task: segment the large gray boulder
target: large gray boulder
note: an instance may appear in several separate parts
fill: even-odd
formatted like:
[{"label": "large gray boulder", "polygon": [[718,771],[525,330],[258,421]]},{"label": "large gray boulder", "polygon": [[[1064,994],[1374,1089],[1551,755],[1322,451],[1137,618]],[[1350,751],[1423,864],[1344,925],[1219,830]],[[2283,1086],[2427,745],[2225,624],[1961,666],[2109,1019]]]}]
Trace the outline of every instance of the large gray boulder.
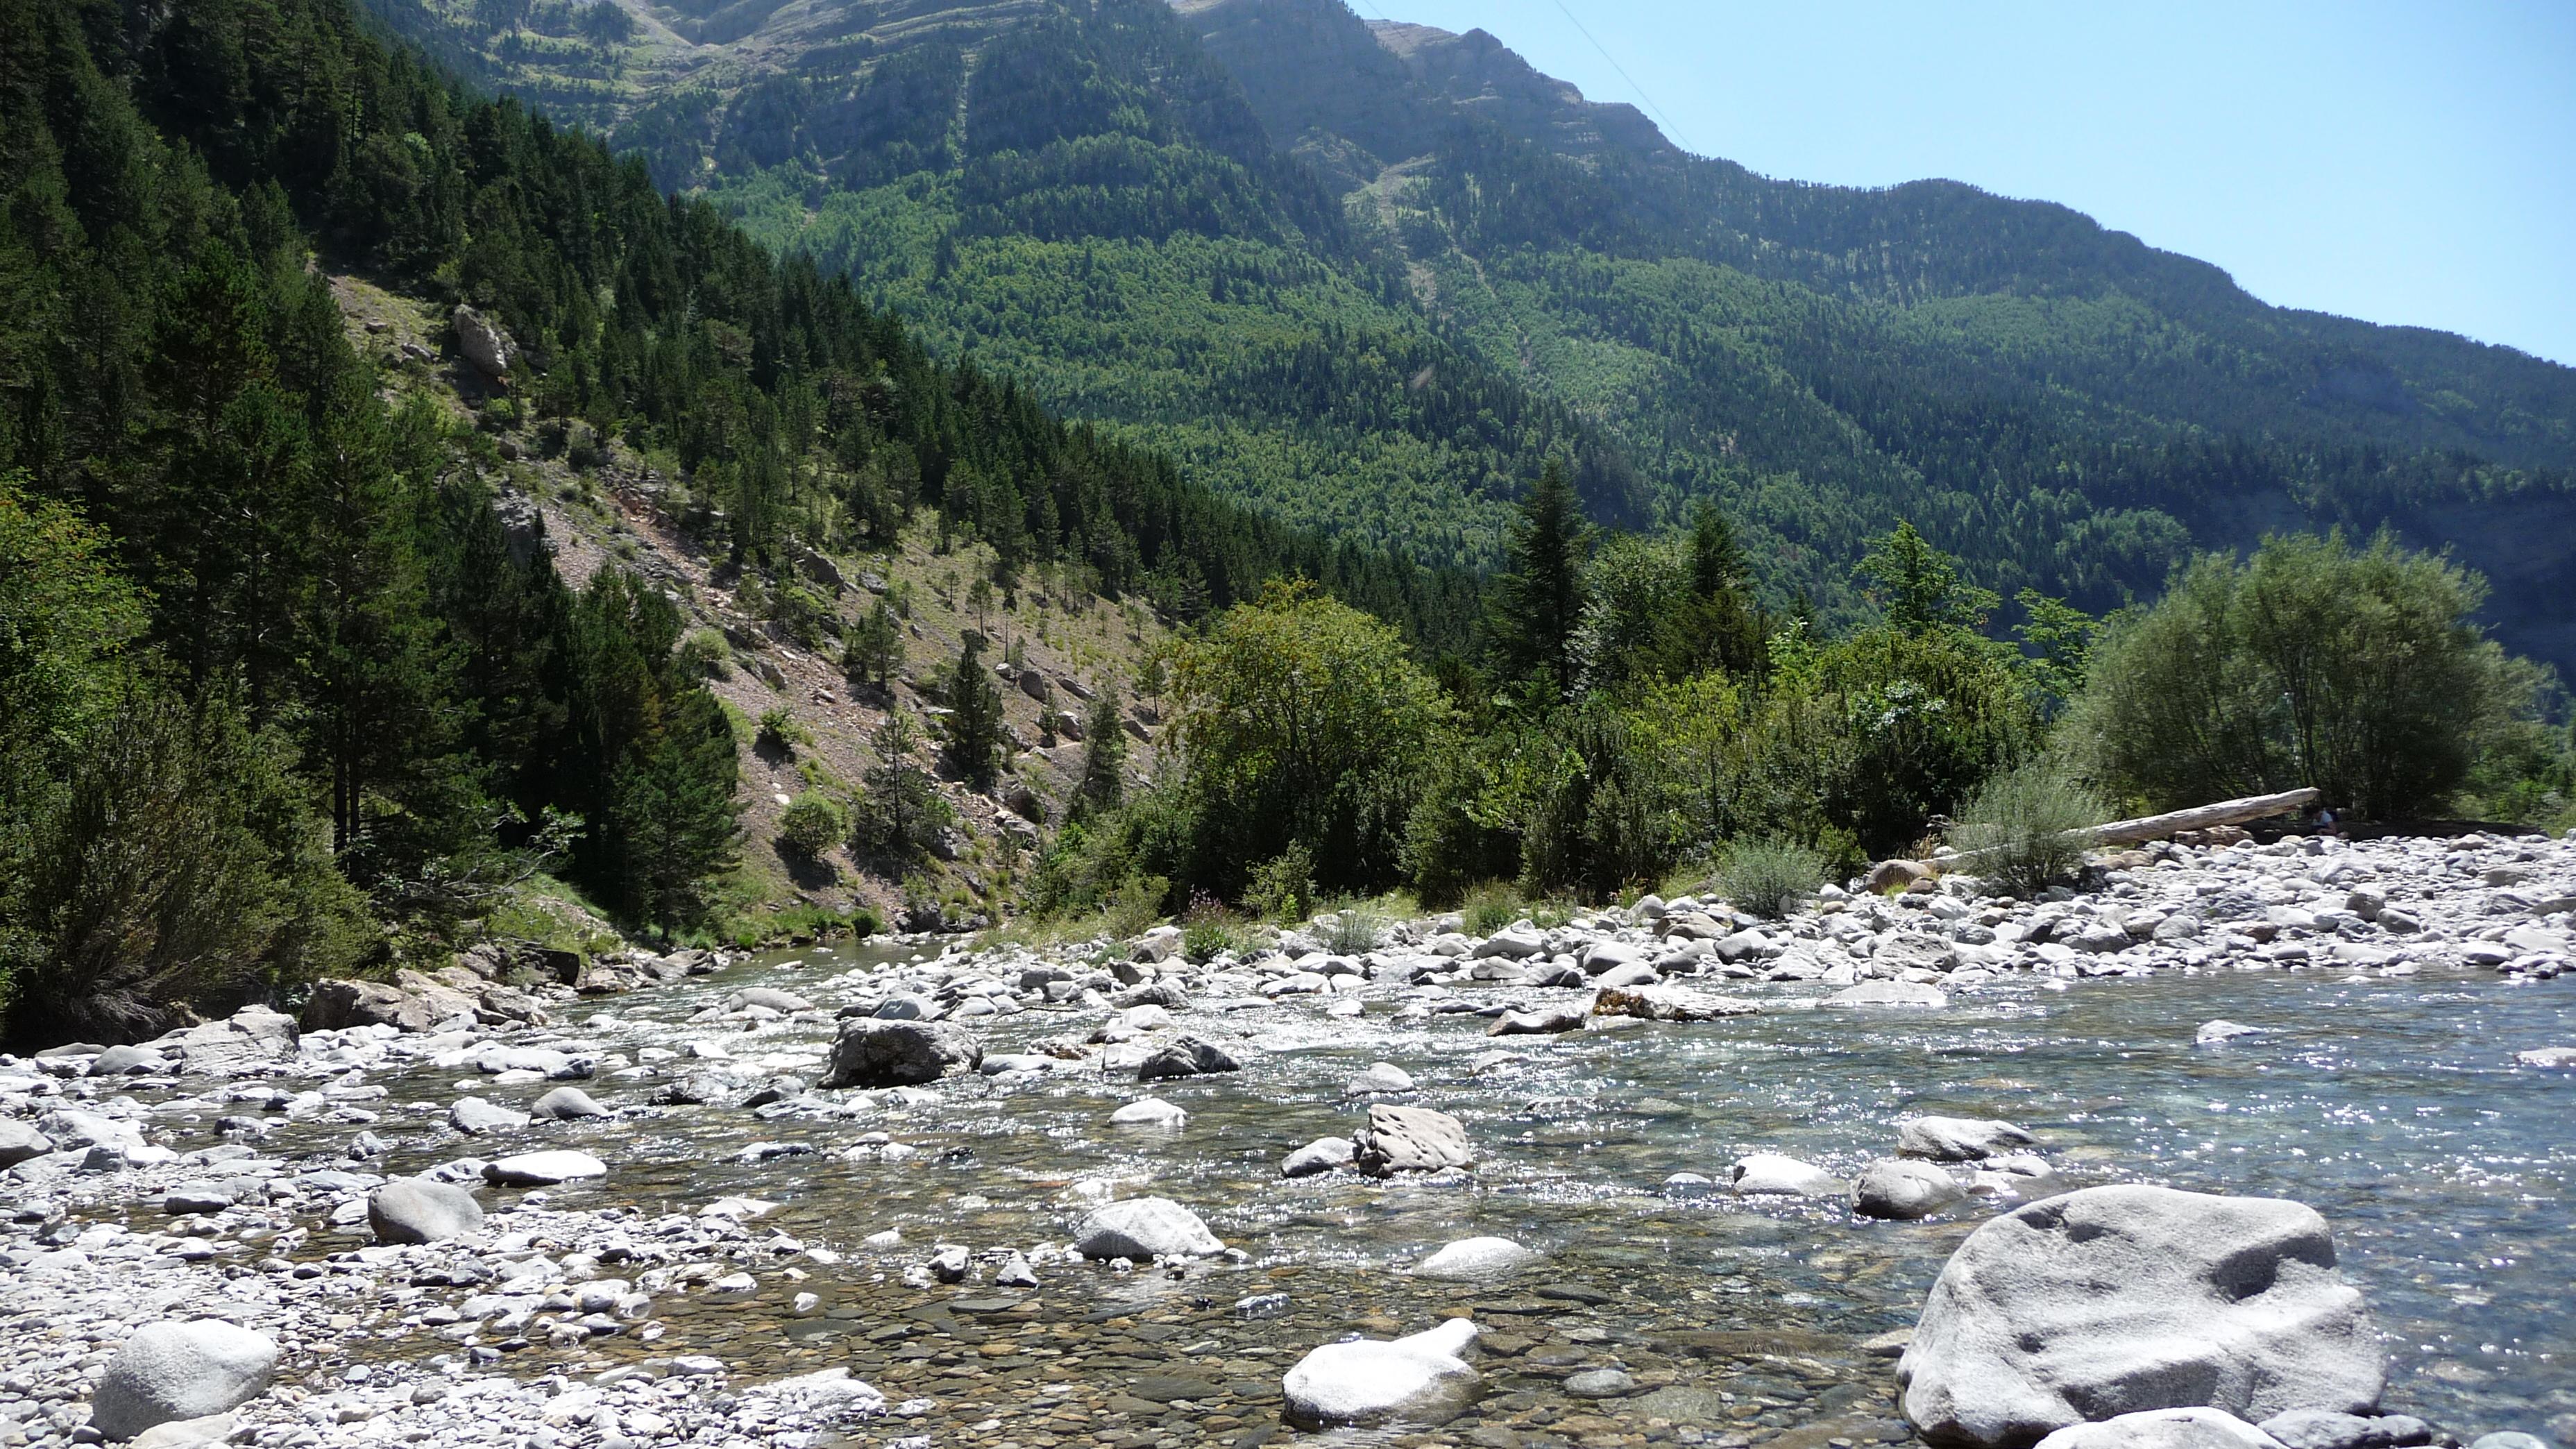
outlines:
[{"label": "large gray boulder", "polygon": [[471,306],[460,304],[454,310],[451,318],[461,352],[476,369],[492,380],[506,382],[511,365],[518,352],[508,333]]},{"label": "large gray boulder", "polygon": [[238,1075],[259,1064],[283,1059],[296,1053],[298,1034],[294,1019],[256,1004],[241,1008],[233,1016],[164,1034],[151,1043],[184,1074],[224,1076]]},{"label": "large gray boulder", "polygon": [[1290,1153],[1281,1163],[1281,1176],[1293,1178],[1322,1174],[1350,1164],[1355,1156],[1355,1146],[1349,1138],[1327,1136],[1316,1140]]},{"label": "large gray boulder", "polygon": [[1371,1106],[1367,1126],[1354,1133],[1354,1165],[1362,1172],[1381,1178],[1408,1171],[1436,1171],[1449,1168],[1472,1168],[1477,1158],[1460,1121],[1451,1115],[1430,1109],[1379,1104]]},{"label": "large gray boulder", "polygon": [[129,1044],[110,1046],[92,1061],[87,1075],[99,1077],[146,1074],[168,1070],[170,1065],[167,1058],[151,1047]]},{"label": "large gray boulder", "polygon": [[1439,1424],[1453,1417],[1475,1398],[1479,1374],[1460,1357],[1478,1334],[1470,1320],[1453,1318],[1430,1330],[1395,1340],[1356,1340],[1325,1345],[1311,1351],[1286,1374],[1283,1383],[1288,1421],[1299,1428],[1314,1429],[1345,1425],[1366,1426],[1396,1423]]},{"label": "large gray boulder", "polygon": [[338,1030],[356,1026],[385,1025],[406,1032],[429,1032],[442,1018],[432,1002],[386,983],[345,979],[327,979],[316,984],[301,1014],[302,1025],[309,1030]]},{"label": "large gray boulder", "polygon": [[855,1018],[843,1021],[833,1047],[829,1070],[820,1085],[826,1088],[874,1088],[926,1084],[954,1069],[972,1070],[980,1064],[982,1051],[975,1037],[963,1027],[945,1023]]},{"label": "large gray boulder", "polygon": [[731,1008],[758,1007],[787,1014],[813,1010],[813,1003],[793,993],[771,987],[751,987],[734,993],[727,1002]]},{"label": "large gray boulder", "polygon": [[390,1244],[421,1244],[450,1240],[470,1234],[481,1226],[485,1213],[470,1191],[458,1186],[419,1178],[390,1180],[374,1189],[368,1200],[368,1222],[379,1242]]},{"label": "large gray boulder", "polygon": [[2206,1406],[2255,1422],[2301,1407],[2362,1414],[2376,1405],[2386,1379],[2382,1355],[2360,1294],[2341,1279],[2329,1227],[2312,1208],[2281,1199],[2218,1197],[2147,1186],[2089,1188],[2022,1208],[1983,1224],[1954,1254],[1935,1284],[1898,1370],[1904,1415],[1931,1441],[1990,1449],[2018,1449],[2070,1425],[2148,1410]]},{"label": "large gray boulder", "polygon": [[1156,1196],[1112,1202],[1089,1215],[1076,1233],[1075,1248],[1086,1258],[1104,1260],[1123,1257],[1139,1262],[1159,1257],[1201,1257],[1222,1252],[1225,1246],[1196,1214],[1174,1201]]},{"label": "large gray boulder", "polygon": [[2220,1410],[2200,1406],[2128,1413],[2100,1422],[2081,1423],[2055,1431],[2039,1442],[2046,1449],[2283,1449],[2261,1429]]},{"label": "large gray boulder", "polygon": [[1823,998],[1820,1004],[1827,1008],[1910,1008],[1941,1009],[1947,1006],[1948,998],[1941,990],[1928,984],[1890,980],[1874,980],[1858,984]]},{"label": "large gray boulder", "polygon": [[221,1414],[256,1396],[265,1387],[281,1353],[278,1344],[265,1334],[212,1319],[193,1321],[164,1320],[142,1326],[115,1352],[92,1398],[90,1424],[108,1439],[128,1439],[158,1424]]},{"label": "large gray boulder", "polygon": [[2428,1422],[2410,1415],[2362,1416],[2312,1409],[2299,1409],[2275,1415],[2256,1426],[2287,1449],[2410,1449],[2433,1442],[2434,1430]]},{"label": "large gray boulder", "polygon": [[1966,1200],[1966,1190],[1948,1171],[1927,1162],[1899,1159],[1884,1159],[1868,1164],[1850,1186],[1853,1210],[1862,1216],[1896,1220],[1918,1220],[1939,1213]]}]

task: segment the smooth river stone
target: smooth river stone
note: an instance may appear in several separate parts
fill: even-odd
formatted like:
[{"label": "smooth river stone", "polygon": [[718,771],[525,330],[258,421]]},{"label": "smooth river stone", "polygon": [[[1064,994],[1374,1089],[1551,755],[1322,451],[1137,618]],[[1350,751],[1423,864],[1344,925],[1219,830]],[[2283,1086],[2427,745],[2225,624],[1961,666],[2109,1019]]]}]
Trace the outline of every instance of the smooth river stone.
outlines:
[{"label": "smooth river stone", "polygon": [[1411,1271],[1418,1276],[1461,1279],[1490,1276],[1506,1273],[1539,1259],[1543,1255],[1507,1238],[1482,1236],[1451,1242],[1417,1263]]},{"label": "smooth river stone", "polygon": [[605,1176],[609,1169],[600,1159],[582,1152],[566,1150],[552,1150],[512,1155],[486,1163],[482,1171],[486,1181],[509,1186],[547,1186],[573,1180]]},{"label": "smooth river stone", "polygon": [[1393,1341],[1359,1340],[1325,1345],[1311,1350],[1283,1379],[1287,1420],[1299,1428],[1316,1429],[1340,1425],[1369,1426],[1399,1422],[1437,1424],[1455,1416],[1474,1396],[1479,1374],[1460,1357],[1478,1334],[1472,1321],[1452,1318],[1430,1330]]}]

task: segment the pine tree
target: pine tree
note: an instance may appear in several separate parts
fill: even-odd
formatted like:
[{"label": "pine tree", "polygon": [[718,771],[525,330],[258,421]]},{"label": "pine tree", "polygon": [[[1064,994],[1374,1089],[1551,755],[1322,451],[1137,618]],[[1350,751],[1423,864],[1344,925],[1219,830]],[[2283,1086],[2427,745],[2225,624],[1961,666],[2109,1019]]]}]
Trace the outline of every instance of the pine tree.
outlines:
[{"label": "pine tree", "polygon": [[1521,509],[1508,537],[1508,569],[1494,584],[1493,629],[1507,668],[1514,677],[1539,681],[1560,694],[1571,688],[1574,672],[1570,646],[1585,605],[1583,570],[1591,535],[1560,463],[1551,458]]},{"label": "pine tree", "polygon": [[892,674],[901,669],[905,658],[905,647],[900,625],[886,601],[880,596],[869,612],[849,630],[845,640],[843,664],[846,673],[855,683],[872,683],[881,688],[889,687]]},{"label": "pine tree", "polygon": [[1074,805],[1077,815],[1114,809],[1122,802],[1127,742],[1114,688],[1105,685],[1088,707],[1085,723],[1085,747],[1082,771],[1076,788]]},{"label": "pine tree", "polygon": [[1854,577],[1876,583],[1872,595],[1881,605],[1891,626],[1914,631],[1978,628],[1999,602],[1995,593],[1966,583],[1959,575],[1956,560],[1924,539],[1909,521],[1901,521],[1893,532],[1872,541],[1869,553],[1854,568]]},{"label": "pine tree", "polygon": [[944,702],[949,712],[941,722],[942,742],[953,767],[975,790],[989,789],[998,775],[1004,736],[1003,700],[990,672],[980,664],[981,637],[969,633],[946,686]]},{"label": "pine tree", "polygon": [[864,776],[865,793],[852,813],[851,845],[854,856],[907,860],[920,854],[950,817],[950,811],[929,776],[912,757],[920,742],[909,715],[899,709],[892,711],[871,739],[878,761]]},{"label": "pine tree", "polygon": [[1712,598],[1739,587],[1750,571],[1729,519],[1711,502],[1703,499],[1694,508],[1690,544],[1693,590],[1700,598]]}]

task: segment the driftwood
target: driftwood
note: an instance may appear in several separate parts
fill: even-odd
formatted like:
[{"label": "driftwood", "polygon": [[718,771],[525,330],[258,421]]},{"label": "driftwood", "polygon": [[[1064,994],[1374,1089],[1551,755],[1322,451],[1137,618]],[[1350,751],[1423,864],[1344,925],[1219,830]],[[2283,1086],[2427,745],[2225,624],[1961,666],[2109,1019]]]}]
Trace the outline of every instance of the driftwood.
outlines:
[{"label": "driftwood", "polygon": [[[2108,823],[2069,833],[2089,848],[2140,844],[2185,832],[2264,819],[2314,806],[2323,796],[2314,786],[2274,794],[2234,799],[2153,816]],[[1937,871],[1957,870],[1985,856],[1998,853],[1999,846],[1942,856],[1929,863],[1894,861],[1882,862],[1871,871],[1866,887],[1876,892]]]},{"label": "driftwood", "polygon": [[2107,823],[2088,831],[2093,844],[2106,846],[2145,843],[2182,832],[2243,823],[2285,814],[2314,805],[2322,798],[2320,789],[2307,787],[2275,794],[2241,798],[2148,817]]}]

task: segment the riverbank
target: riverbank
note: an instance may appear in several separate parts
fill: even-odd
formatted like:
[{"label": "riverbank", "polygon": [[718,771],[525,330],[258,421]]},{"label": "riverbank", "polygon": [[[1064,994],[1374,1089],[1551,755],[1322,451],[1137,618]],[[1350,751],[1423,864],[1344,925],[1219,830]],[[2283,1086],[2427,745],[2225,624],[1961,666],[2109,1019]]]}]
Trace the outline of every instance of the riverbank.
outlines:
[{"label": "riverbank", "polygon": [[[822,1443],[1232,1445],[1284,1435],[1282,1377],[1311,1348],[1351,1333],[1392,1338],[1462,1312],[1482,1326],[1480,1398],[1444,1427],[1397,1439],[1489,1445],[1902,1441],[1889,1354],[1951,1250],[2026,1180],[1976,1161],[1941,1166],[1969,1196],[1920,1223],[1861,1218],[1845,1196],[1738,1196],[1735,1164],[1758,1151],[1798,1159],[1838,1186],[1898,1150],[1904,1122],[1931,1114],[2017,1123],[2060,1186],[2139,1181],[2308,1201],[2322,1211],[2389,1344],[2389,1404],[2465,1437],[2506,1427],[2571,1438],[2576,1327],[2548,1263],[2576,1166],[2562,1126],[2576,1080],[2520,1057],[2576,1042],[2563,972],[2576,854],[2567,844],[2487,839],[2160,852],[2080,898],[2019,906],[1948,892],[1837,902],[1770,924],[1684,900],[1482,937],[1406,922],[1379,949],[1339,958],[1295,938],[1259,960],[1155,961],[1171,937],[1050,949],[858,948],[777,955],[596,1003],[553,1025],[288,1033],[256,1018],[178,1063],[74,1056],[0,1064],[7,1120],[57,1138],[8,1169],[0,1442],[60,1442],[82,1427],[90,1383],[138,1323],[215,1312],[277,1341],[271,1386],[233,1412],[241,1443]],[[1290,1152],[1366,1126],[1373,1103],[1454,1116],[1476,1165],[1379,1181],[1346,1169],[1283,1177]],[[844,1014],[955,1027],[983,1059],[916,1086],[823,1089]],[[1163,1265],[1080,1262],[1069,1245],[1102,1201],[1154,1195],[1187,1205],[1234,1251]],[[366,1219],[379,1181],[422,1174],[478,1185],[482,1224],[443,1243],[380,1245]],[[1408,1271],[1450,1241],[1508,1237],[1539,1256],[1497,1277],[1450,1279]],[[535,1189],[486,1182],[489,1163],[538,1149],[588,1153],[605,1172]],[[1184,1037],[1215,1047],[1240,1070],[1138,1082],[1138,1069]],[[1592,1014],[1620,1000],[1729,1013],[1696,1024]],[[569,1085],[605,1116],[516,1120]],[[1505,1017],[1573,1019],[1564,1033],[1489,1037]],[[876,1390],[764,1387],[840,1369]],[[1173,1107],[1158,1126],[1110,1121],[1146,1097]],[[1851,992],[1909,1005],[1821,1006]],[[2254,1031],[2201,1041],[2218,1017]]]}]

